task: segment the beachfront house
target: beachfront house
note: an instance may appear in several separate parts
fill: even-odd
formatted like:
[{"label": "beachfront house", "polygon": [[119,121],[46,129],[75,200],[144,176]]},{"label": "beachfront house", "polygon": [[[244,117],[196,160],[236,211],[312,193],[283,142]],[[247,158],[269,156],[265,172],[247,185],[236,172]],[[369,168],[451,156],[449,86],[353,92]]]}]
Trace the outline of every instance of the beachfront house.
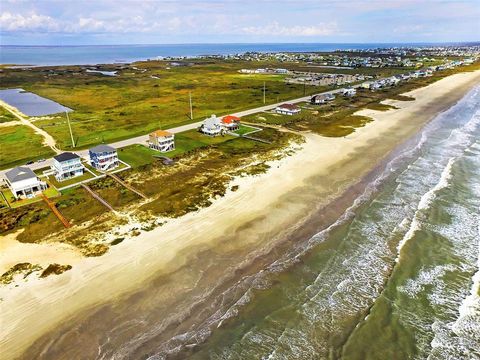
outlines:
[{"label": "beachfront house", "polygon": [[301,110],[297,105],[293,104],[286,103],[281,105],[280,105],[275,108],[275,112],[279,114],[288,115],[293,115],[298,114]]},{"label": "beachfront house", "polygon": [[175,149],[175,145],[174,134],[167,131],[162,130],[158,130],[149,134],[149,139],[148,144],[150,148],[162,152],[166,152],[171,151]]},{"label": "beachfront house", "polygon": [[99,145],[89,149],[90,164],[93,168],[103,171],[113,169],[119,166],[119,161],[118,157],[117,150],[111,146],[107,145]]},{"label": "beachfront house", "polygon": [[354,88],[345,88],[342,93],[344,97],[352,97],[356,95],[356,89]]},{"label": "beachfront house", "polygon": [[327,94],[323,94],[313,95],[311,98],[310,103],[313,105],[317,105],[324,104],[335,99],[335,95],[328,93]]},{"label": "beachfront house", "polygon": [[84,171],[84,167],[81,161],[81,158],[76,154],[69,152],[64,153],[60,154],[53,157],[53,164],[51,168],[54,172],[56,180],[61,181],[71,178],[83,175]]},{"label": "beachfront house", "polygon": [[201,126],[200,125],[199,131],[207,135],[211,136],[215,136],[223,134],[224,130],[221,119],[219,119],[216,115],[212,115],[212,116],[204,120],[204,121]]},{"label": "beachfront house", "polygon": [[47,189],[47,184],[39,179],[35,173],[29,168],[20,166],[10,170],[5,173],[5,181],[7,185],[10,189],[15,199],[24,198],[31,198],[42,192],[43,190]]},{"label": "beachfront house", "polygon": [[223,117],[222,116],[221,123],[225,130],[230,131],[234,131],[239,129],[240,118],[232,115],[228,115]]}]

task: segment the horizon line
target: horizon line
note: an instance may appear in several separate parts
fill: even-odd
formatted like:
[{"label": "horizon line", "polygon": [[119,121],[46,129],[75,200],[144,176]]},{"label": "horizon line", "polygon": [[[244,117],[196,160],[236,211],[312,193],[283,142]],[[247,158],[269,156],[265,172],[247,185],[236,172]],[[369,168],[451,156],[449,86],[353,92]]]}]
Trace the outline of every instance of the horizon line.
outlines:
[{"label": "horizon line", "polygon": [[416,45],[433,44],[480,44],[480,41],[416,41],[412,42],[398,41],[387,41],[385,42],[204,42],[182,43],[140,43],[106,44],[64,44],[60,45],[44,44],[0,44],[0,47],[75,47],[98,46],[149,46],[172,45],[261,45],[270,44],[274,45],[276,44],[280,45],[299,44],[336,44],[340,45],[344,44],[361,45],[372,45],[379,44],[377,45],[393,44],[391,45],[400,44]]}]

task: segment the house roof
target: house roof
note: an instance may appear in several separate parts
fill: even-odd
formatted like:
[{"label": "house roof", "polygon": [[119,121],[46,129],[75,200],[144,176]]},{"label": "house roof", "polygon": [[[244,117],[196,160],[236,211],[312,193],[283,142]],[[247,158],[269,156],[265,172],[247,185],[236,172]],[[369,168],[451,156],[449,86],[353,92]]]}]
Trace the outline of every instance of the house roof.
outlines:
[{"label": "house roof", "polygon": [[152,135],[156,137],[164,137],[171,136],[174,134],[167,131],[161,130],[157,130],[153,132],[149,135]]},{"label": "house roof", "polygon": [[222,122],[228,124],[235,122],[239,122],[240,120],[240,118],[232,115],[227,115],[222,118]]},{"label": "house roof", "polygon": [[26,167],[19,166],[8,171],[4,174],[9,181],[11,183],[28,179],[34,178],[38,177],[36,175],[30,168]]},{"label": "house roof", "polygon": [[113,152],[117,150],[113,147],[108,145],[104,145],[102,144],[89,149],[90,152],[95,153]]},{"label": "house roof", "polygon": [[296,110],[300,108],[297,105],[285,103],[285,104],[280,105],[276,108],[288,109],[289,110]]},{"label": "house roof", "polygon": [[204,121],[202,126],[208,129],[211,129],[216,128],[220,126],[220,119],[215,116],[217,115],[212,115],[212,116],[204,120]]},{"label": "house roof", "polygon": [[76,154],[69,152],[64,152],[64,153],[54,156],[54,159],[60,162],[71,160],[79,158],[80,157]]}]

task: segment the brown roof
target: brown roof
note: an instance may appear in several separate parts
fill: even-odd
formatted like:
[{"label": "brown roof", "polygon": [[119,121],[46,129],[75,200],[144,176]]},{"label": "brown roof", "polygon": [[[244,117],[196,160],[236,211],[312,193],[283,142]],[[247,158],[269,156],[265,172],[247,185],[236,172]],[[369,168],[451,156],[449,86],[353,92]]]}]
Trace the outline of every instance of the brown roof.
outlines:
[{"label": "brown roof", "polygon": [[151,135],[153,135],[157,137],[165,137],[173,135],[173,134],[167,131],[161,130],[157,130],[151,133]]},{"label": "brown roof", "polygon": [[298,106],[293,104],[285,103],[286,104],[279,105],[278,108],[283,108],[291,110],[295,110],[299,108]]}]

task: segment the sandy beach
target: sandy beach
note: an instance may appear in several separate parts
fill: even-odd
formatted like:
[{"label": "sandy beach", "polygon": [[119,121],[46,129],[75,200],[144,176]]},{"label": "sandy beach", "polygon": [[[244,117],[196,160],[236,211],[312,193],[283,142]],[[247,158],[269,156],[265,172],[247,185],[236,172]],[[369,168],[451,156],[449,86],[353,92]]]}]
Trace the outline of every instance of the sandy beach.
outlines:
[{"label": "sandy beach", "polygon": [[[81,258],[74,250],[53,244],[43,245],[20,244],[9,236],[0,239],[0,269],[5,270],[15,263],[25,261],[44,264],[54,262],[72,264],[73,268],[63,274],[29,282],[17,287],[0,287],[0,317],[2,358],[29,358],[46,343],[45,339],[27,350],[35,341],[56,330],[78,316],[104,304],[122,301],[130,294],[149,288],[162,278],[161,290],[168,285],[168,290],[157,297],[157,302],[167,308],[187,291],[197,288],[200,293],[213,288],[213,284],[204,285],[205,279],[200,282],[194,274],[184,275],[181,282],[174,282],[176,272],[189,266],[200,269],[209,260],[201,256],[210,252],[222,255],[232,263],[232,269],[223,270],[213,267],[207,278],[213,283],[221,278],[220,274],[240,268],[257,253],[270,251],[316,210],[336,198],[371,171],[394,149],[416,133],[438,113],[450,107],[475,85],[480,84],[480,71],[450,76],[426,87],[407,93],[414,101],[388,101],[384,103],[397,107],[387,111],[363,110],[357,114],[371,117],[375,120],[345,138],[328,138],[306,133],[306,141],[294,155],[271,163],[271,168],[265,175],[237,178],[232,185],[239,185],[238,191],[228,193],[209,207],[170,221],[158,228],[131,239],[126,239],[103,256],[96,258]],[[75,353],[62,354],[59,347],[55,358],[75,358]],[[80,349],[78,354],[96,354],[93,349]],[[164,324],[166,328],[179,319],[173,318]],[[232,254],[237,254],[236,265]]]}]

